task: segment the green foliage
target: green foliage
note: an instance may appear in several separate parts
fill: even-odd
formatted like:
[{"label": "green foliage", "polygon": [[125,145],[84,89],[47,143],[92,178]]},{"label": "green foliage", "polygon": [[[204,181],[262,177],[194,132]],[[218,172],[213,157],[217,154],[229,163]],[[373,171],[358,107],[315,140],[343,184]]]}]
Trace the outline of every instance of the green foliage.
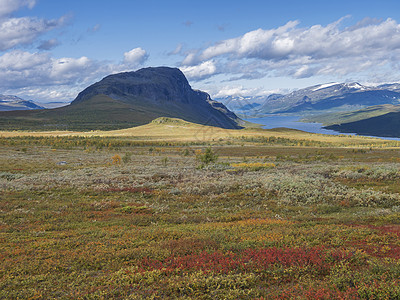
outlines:
[{"label": "green foliage", "polygon": [[131,160],[132,153],[128,152],[126,152],[122,158],[122,160],[124,163],[128,163],[131,162],[132,158]]},{"label": "green foliage", "polygon": [[[129,148],[137,147],[156,146],[162,147],[181,146],[187,146],[189,143],[181,142],[149,141],[138,141],[133,137],[122,138],[118,137],[109,137],[91,136],[87,137],[79,136],[68,136],[58,137],[59,136],[50,137],[20,136],[22,137],[0,137],[0,146],[20,146],[24,145],[35,146],[48,146],[55,149],[86,149],[92,147],[96,148],[97,150],[106,149],[110,150],[113,149],[119,149],[123,147],[131,147]],[[190,145],[202,145],[205,143],[199,142],[190,142]],[[153,147],[149,147],[150,154],[154,149]]]},{"label": "green foliage", "polygon": [[[238,299],[398,299],[400,295],[399,193],[397,189],[399,174],[398,150],[385,149],[356,153],[346,148],[315,148],[248,145],[215,146],[197,154],[215,159],[217,150],[219,157],[199,171],[197,167],[200,161],[184,154],[185,145],[135,144],[135,139],[53,137],[49,138],[19,138],[3,140],[0,149],[0,257],[0,299],[11,299]],[[110,158],[116,153],[129,154],[130,162],[110,167]],[[285,157],[278,163],[272,164],[278,153]],[[57,162],[66,160],[69,164],[60,167]],[[27,152],[19,151],[24,147],[30,148]],[[96,152],[97,145],[105,146]],[[339,159],[330,159],[330,153]]]},{"label": "green foliage", "polygon": [[184,157],[185,156],[189,156],[190,154],[190,150],[187,148],[185,148],[182,153]]},{"label": "green foliage", "polygon": [[211,147],[207,147],[204,152],[205,153],[201,153],[197,154],[196,159],[201,163],[201,167],[203,167],[211,163],[215,163],[218,159],[218,155],[213,151]]},{"label": "green foliage", "polygon": [[118,209],[116,210],[125,213],[134,213],[145,212],[149,211],[149,209],[148,207],[144,205],[140,206],[131,206],[127,205],[129,206],[125,206]]},{"label": "green foliage", "polygon": [[7,172],[0,172],[0,178],[1,178],[5,179],[9,181],[17,179],[23,177],[23,174],[19,174]]}]

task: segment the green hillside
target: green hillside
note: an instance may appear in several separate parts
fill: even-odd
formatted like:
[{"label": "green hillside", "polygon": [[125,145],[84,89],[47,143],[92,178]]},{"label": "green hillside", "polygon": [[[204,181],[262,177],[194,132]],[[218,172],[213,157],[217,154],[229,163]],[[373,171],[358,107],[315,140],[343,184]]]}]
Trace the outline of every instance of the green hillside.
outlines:
[{"label": "green hillside", "polygon": [[348,123],[338,124],[327,126],[325,128],[345,133],[356,133],[362,135],[376,136],[385,137],[400,137],[400,112],[392,112],[384,115],[379,116]]},{"label": "green hillside", "polygon": [[[146,113],[138,108],[134,109],[128,104],[113,99],[104,95],[98,95],[78,105],[71,105],[60,108],[48,110],[26,111],[0,112],[0,128],[3,130],[99,130],[108,130],[122,128],[127,128],[144,124],[148,118],[157,117]],[[132,118],[132,111],[136,111],[135,118]]]},{"label": "green hillside", "polygon": [[310,122],[321,123],[325,126],[340,124],[359,121],[365,119],[383,115],[392,112],[400,112],[400,105],[393,105],[387,104],[385,105],[381,105],[373,106],[358,110],[346,112],[338,112],[307,117],[302,119],[301,121],[306,122]]}]

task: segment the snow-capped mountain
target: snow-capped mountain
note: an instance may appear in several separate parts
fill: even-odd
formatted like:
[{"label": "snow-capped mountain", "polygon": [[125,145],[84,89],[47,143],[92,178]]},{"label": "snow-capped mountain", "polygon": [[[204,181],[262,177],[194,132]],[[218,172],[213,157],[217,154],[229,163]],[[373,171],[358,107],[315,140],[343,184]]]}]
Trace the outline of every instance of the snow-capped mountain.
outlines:
[{"label": "snow-capped mountain", "polygon": [[24,110],[43,109],[44,107],[38,105],[32,101],[24,100],[16,96],[8,95],[0,95],[0,111]]},{"label": "snow-capped mountain", "polygon": [[392,83],[388,84],[383,84],[378,86],[377,88],[384,90],[383,89],[399,92],[400,92],[400,83]]},{"label": "snow-capped mountain", "polygon": [[239,113],[249,112],[254,111],[260,108],[266,101],[276,99],[284,96],[280,94],[272,94],[267,96],[253,96],[255,97],[249,96],[228,96],[224,97],[216,98],[216,101],[222,102],[230,109],[238,112]]},{"label": "snow-capped mountain", "polygon": [[387,104],[400,104],[400,85],[392,84],[390,87],[385,85],[374,87],[365,86],[355,82],[351,83],[330,83],[318,85],[298,90],[291,93],[275,99],[268,99],[257,112],[266,114],[275,113],[316,113],[329,110],[344,111],[363,108],[369,106]]}]

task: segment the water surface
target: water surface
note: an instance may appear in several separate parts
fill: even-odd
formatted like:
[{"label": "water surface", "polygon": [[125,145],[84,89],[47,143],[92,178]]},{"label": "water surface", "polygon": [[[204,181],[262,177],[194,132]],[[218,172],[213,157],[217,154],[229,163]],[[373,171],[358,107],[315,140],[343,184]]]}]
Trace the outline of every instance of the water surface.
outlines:
[{"label": "water surface", "polygon": [[[332,130],[322,128],[322,123],[308,123],[300,122],[301,116],[289,116],[275,115],[272,115],[259,118],[248,118],[244,120],[258,124],[262,124],[264,129],[271,129],[275,128],[282,127],[300,130],[312,133],[324,134],[337,135],[358,135],[354,133],[343,133]],[[379,138],[391,140],[400,140],[400,138],[377,137]]]}]

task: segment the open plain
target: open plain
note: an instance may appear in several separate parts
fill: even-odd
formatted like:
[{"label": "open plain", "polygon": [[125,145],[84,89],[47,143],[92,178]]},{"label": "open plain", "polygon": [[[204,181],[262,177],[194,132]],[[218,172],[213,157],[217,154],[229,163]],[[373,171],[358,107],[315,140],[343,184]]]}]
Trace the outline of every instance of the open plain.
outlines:
[{"label": "open plain", "polygon": [[400,186],[400,155],[399,142],[361,137],[334,137],[310,134],[298,131],[249,129],[234,131],[191,124],[177,120],[163,119],[141,127],[111,132],[71,133],[40,133],[3,132],[0,141],[0,257],[0,298],[5,299],[144,299],[174,298],[179,299],[398,299],[400,295]]}]

